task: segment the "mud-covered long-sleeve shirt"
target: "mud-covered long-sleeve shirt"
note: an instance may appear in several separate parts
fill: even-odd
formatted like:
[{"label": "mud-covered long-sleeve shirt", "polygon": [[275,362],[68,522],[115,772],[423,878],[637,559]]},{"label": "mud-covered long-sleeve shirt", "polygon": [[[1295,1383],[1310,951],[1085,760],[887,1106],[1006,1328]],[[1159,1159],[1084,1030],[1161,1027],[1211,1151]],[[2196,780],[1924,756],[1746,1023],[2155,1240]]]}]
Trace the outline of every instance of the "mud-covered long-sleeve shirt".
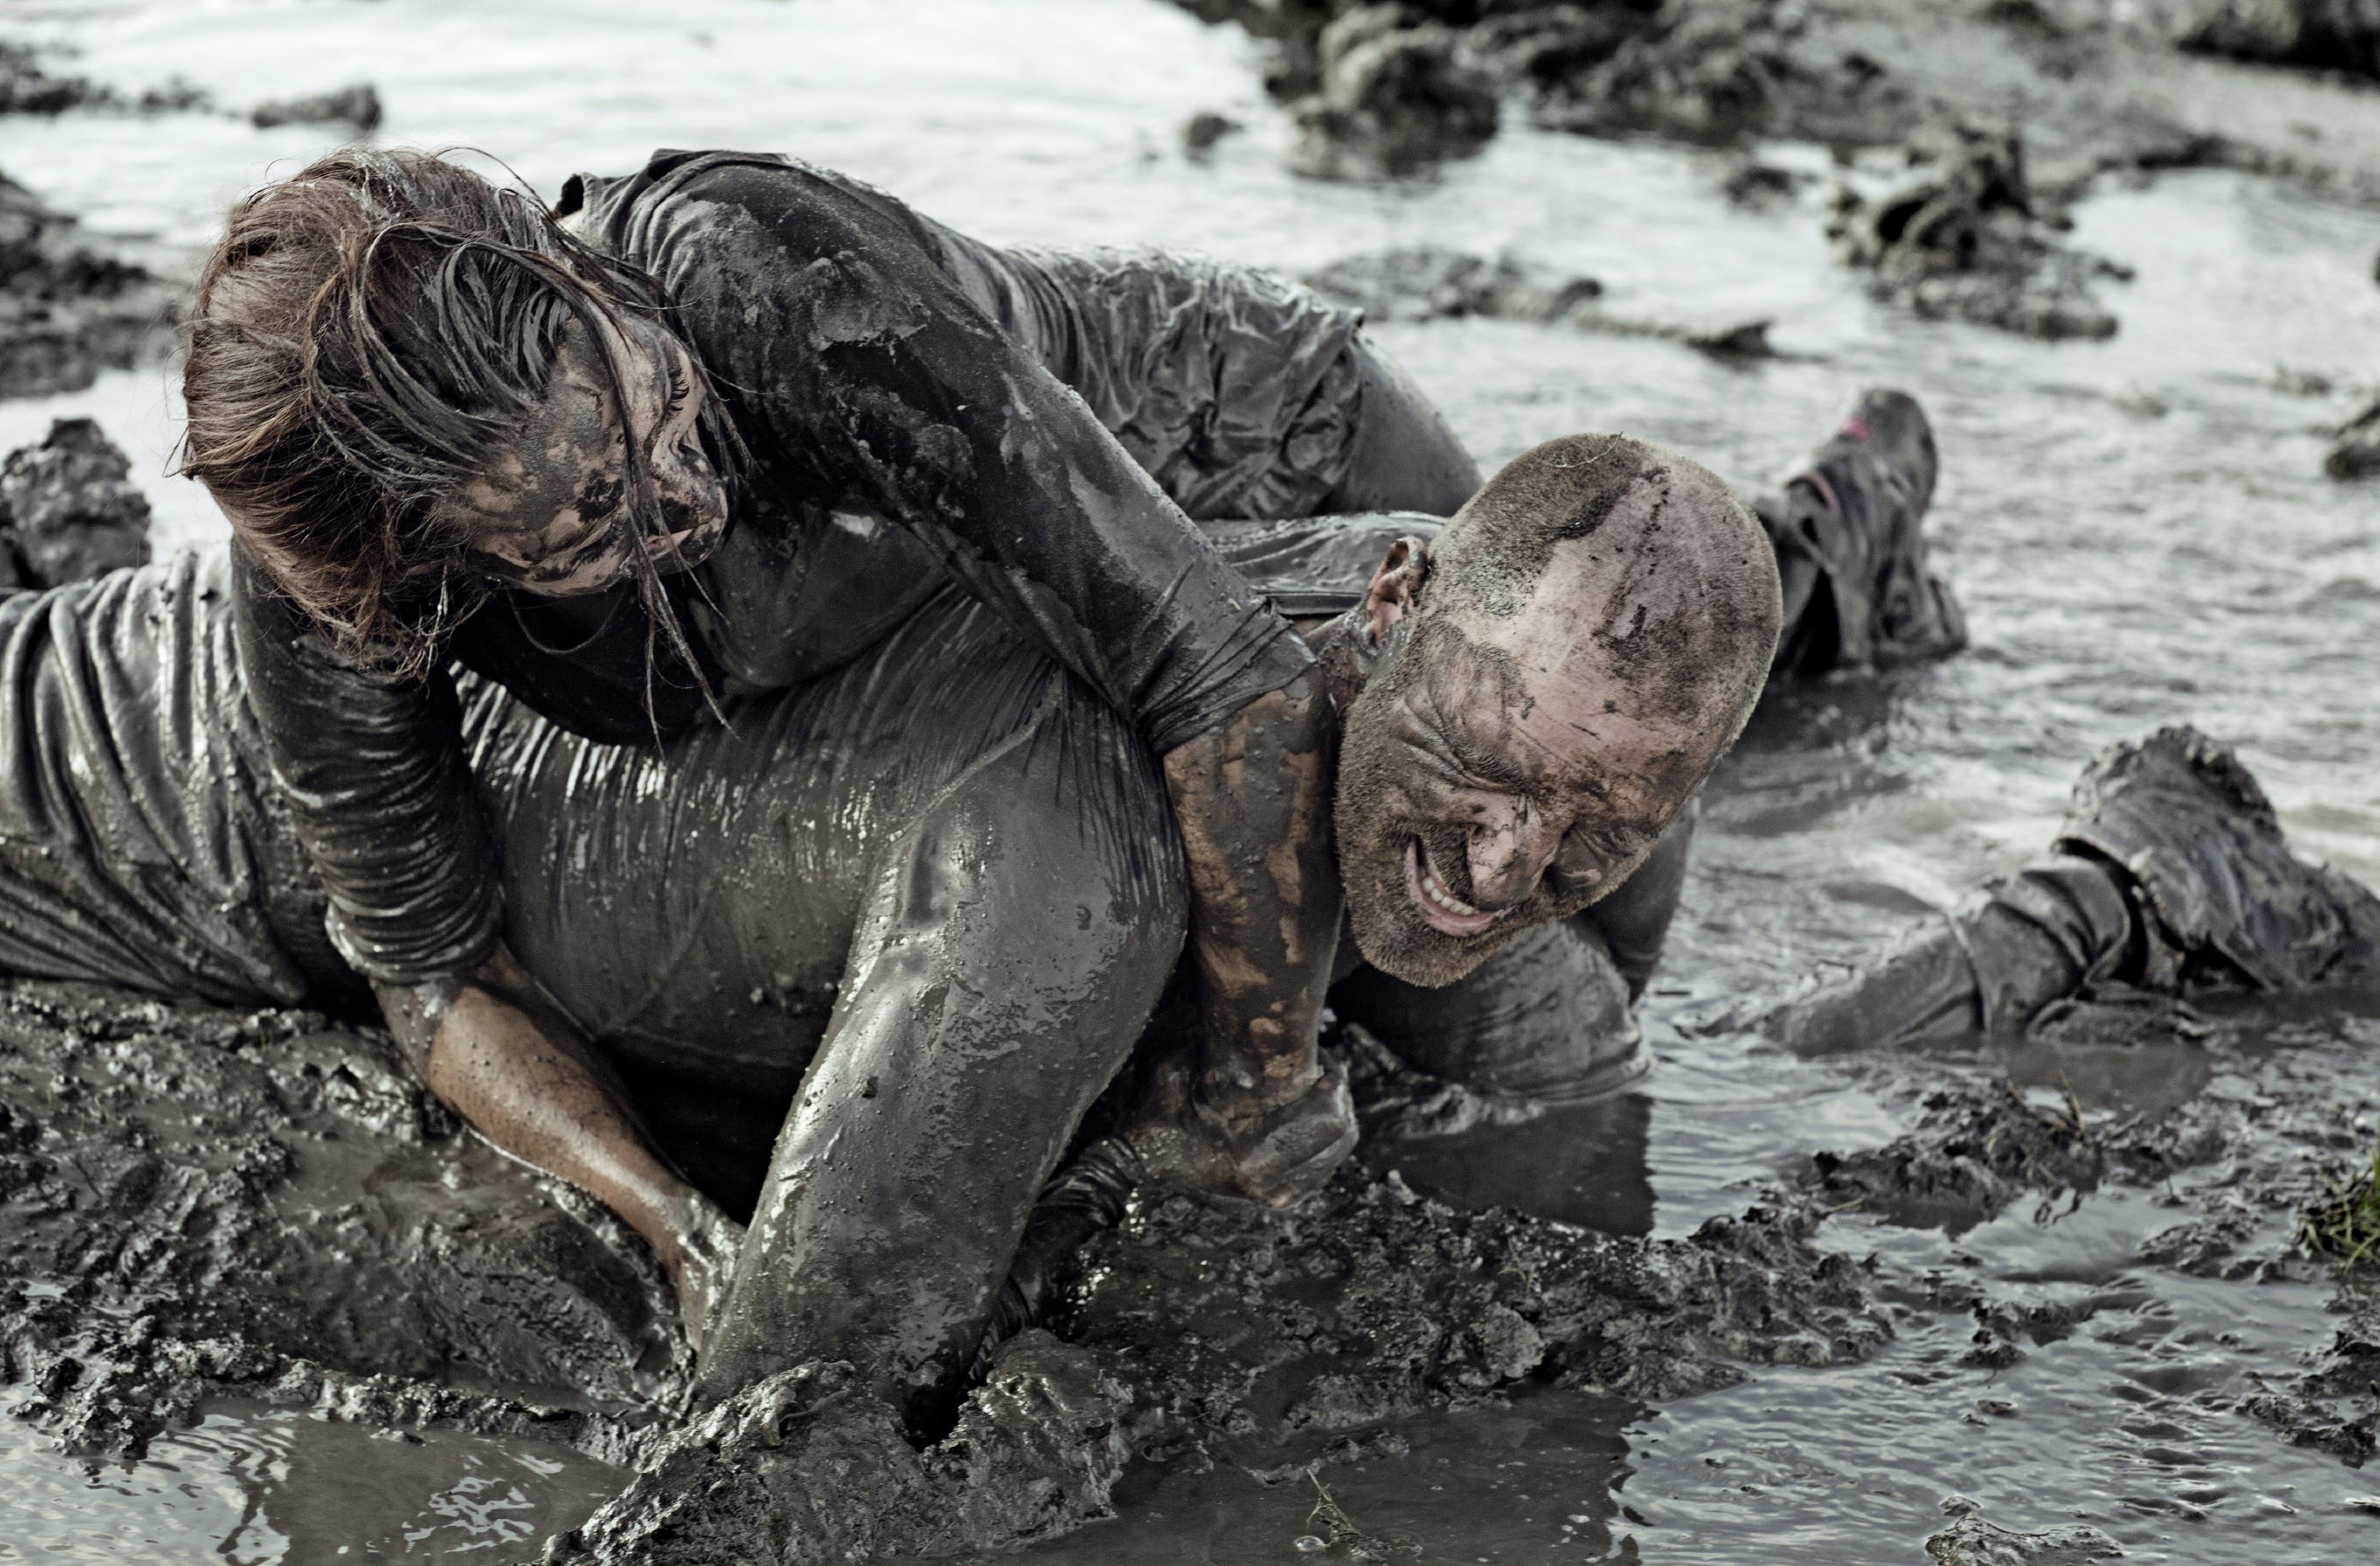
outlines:
[{"label": "mud-covered long-sleeve shirt", "polygon": [[[1144,253],[1050,254],[1002,250],[965,238],[858,183],[773,155],[665,152],[625,180],[574,179],[558,209],[587,239],[656,275],[750,453],[726,540],[709,561],[668,583],[705,678],[658,651],[642,608],[629,602],[589,639],[564,649],[539,636],[533,603],[500,592],[456,633],[454,655],[572,730],[625,744],[701,721],[703,683],[728,698],[794,686],[846,662],[952,577],[1001,612],[1134,721],[1152,750],[1168,751],[1301,674],[1310,656],[1284,621],[1224,563],[1184,516],[1291,514],[1318,505],[1346,472],[1360,383],[1351,352],[1358,318],[1256,273]],[[330,897],[332,932],[348,959],[376,981],[406,983],[472,971],[492,948],[500,915],[491,840],[468,783],[450,677],[406,681],[337,649],[243,558],[234,585],[239,649],[278,783]]]}]

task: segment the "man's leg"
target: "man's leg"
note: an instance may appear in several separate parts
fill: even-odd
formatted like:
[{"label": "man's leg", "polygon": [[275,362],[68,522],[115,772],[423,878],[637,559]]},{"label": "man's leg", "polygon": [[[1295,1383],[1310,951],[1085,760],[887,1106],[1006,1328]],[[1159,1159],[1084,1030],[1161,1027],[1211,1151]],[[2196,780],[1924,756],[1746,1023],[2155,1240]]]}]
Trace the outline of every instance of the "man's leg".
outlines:
[{"label": "man's leg", "polygon": [[2380,970],[2380,898],[2342,875],[2293,858],[2265,795],[2229,750],[2184,727],[2112,747],[2087,767],[2052,854],[1992,887],[1982,904],[1919,932],[1863,973],[1770,1012],[1762,1027],[1800,1051],[1816,1053],[2022,1029],[2051,1002],[2103,988],[2180,995],[2218,990],[2273,991],[2370,982]]},{"label": "man's leg", "polygon": [[515,710],[471,710],[476,766],[504,835],[509,941],[554,998],[621,1065],[665,1147],[696,1162],[747,1104],[779,1116],[748,1242],[702,1366],[712,1396],[808,1358],[851,1359],[922,1422],[956,1391],[1030,1208],[1085,1111],[1134,1043],[1179,953],[1185,920],[1179,847],[1160,780],[1131,729],[979,605],[953,595],[924,609],[859,662],[784,697],[738,705],[731,727],[690,736],[658,753],[588,745]]},{"label": "man's leg", "polygon": [[1841,669],[1879,668],[1944,655],[1965,646],[1964,620],[1949,589],[1929,571],[1923,525],[1938,466],[1930,426],[1916,400],[1900,392],[1873,388],[1856,395],[1831,436],[1786,478],[1780,491],[1754,503],[1776,550],[1786,613],[1774,668],[1776,675],[1814,674]]}]

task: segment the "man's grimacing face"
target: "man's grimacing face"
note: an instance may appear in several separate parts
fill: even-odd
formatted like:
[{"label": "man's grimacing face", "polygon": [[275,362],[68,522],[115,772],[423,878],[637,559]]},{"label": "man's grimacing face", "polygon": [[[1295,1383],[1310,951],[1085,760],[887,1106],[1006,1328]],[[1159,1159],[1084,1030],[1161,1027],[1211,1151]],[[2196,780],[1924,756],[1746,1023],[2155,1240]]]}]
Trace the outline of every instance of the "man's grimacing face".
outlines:
[{"label": "man's grimacing face", "polygon": [[1576,541],[1558,545],[1528,604],[1512,617],[1428,604],[1426,586],[1414,607],[1388,634],[1390,650],[1350,710],[1343,729],[1335,813],[1343,880],[1356,940],[1367,961],[1407,981],[1434,987],[1461,978],[1522,929],[1578,912],[1626,879],[1643,861],[1717,757],[1733,727],[1659,692],[1660,682],[1628,677],[1609,650],[1608,595],[1585,589],[1585,549]]},{"label": "man's grimacing face", "polygon": [[[475,555],[483,573],[534,596],[565,597],[598,591],[629,579],[638,547],[663,571],[694,565],[709,555],[724,533],[728,511],[725,489],[698,437],[706,388],[683,345],[661,328],[633,320],[625,335],[614,342],[623,369],[625,407],[617,407],[589,328],[576,322],[565,332],[545,392],[522,429],[450,503],[473,531]],[[622,528],[623,513],[631,507],[625,447],[638,441],[652,478],[660,517],[640,539]]]}]

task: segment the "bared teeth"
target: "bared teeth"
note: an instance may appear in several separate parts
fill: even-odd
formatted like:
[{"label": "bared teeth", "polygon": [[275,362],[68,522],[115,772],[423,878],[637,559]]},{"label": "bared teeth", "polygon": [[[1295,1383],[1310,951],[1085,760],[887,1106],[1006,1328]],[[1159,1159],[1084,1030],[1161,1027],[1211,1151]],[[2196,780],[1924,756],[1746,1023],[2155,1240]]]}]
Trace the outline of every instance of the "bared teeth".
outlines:
[{"label": "bared teeth", "polygon": [[1425,893],[1433,903],[1451,913],[1466,917],[1477,917],[1481,910],[1455,897],[1446,890],[1437,877],[1433,866],[1425,851],[1420,868],[1419,882]]}]

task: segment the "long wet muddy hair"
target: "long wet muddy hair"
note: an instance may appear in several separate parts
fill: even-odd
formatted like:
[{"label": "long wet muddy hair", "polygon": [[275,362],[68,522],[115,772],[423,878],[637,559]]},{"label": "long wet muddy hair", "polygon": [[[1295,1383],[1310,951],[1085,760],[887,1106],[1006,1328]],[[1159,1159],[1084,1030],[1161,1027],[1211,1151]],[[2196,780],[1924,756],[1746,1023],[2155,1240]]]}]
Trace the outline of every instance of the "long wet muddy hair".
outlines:
[{"label": "long wet muddy hair", "polygon": [[[618,408],[627,406],[619,331],[632,314],[668,321],[669,301],[655,278],[568,234],[543,202],[524,188],[498,186],[447,158],[416,152],[346,149],[248,197],[236,207],[198,285],[183,382],[188,421],[179,471],[202,481],[276,585],[317,624],[373,666],[418,675],[439,662],[445,634],[492,590],[470,559],[471,532],[443,502],[517,431],[547,384],[559,339],[574,319],[590,330]],[[630,550],[649,622],[701,676],[647,550]],[[707,452],[732,494],[744,450],[713,385],[700,421]],[[659,518],[642,443],[625,441],[629,498],[617,526],[640,538]]]}]

